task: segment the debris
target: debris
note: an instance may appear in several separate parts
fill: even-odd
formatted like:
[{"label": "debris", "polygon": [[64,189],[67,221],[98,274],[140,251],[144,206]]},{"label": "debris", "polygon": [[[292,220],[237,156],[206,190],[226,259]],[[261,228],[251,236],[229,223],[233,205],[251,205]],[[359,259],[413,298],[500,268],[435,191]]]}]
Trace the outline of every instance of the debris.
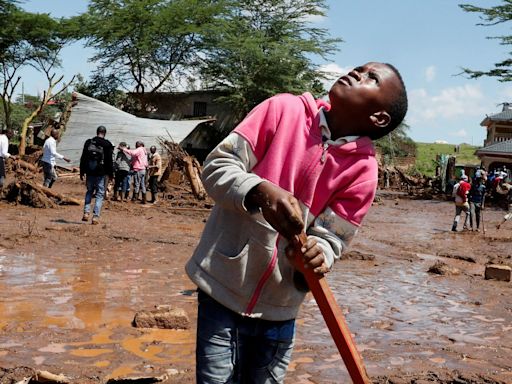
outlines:
[{"label": "debris", "polygon": [[36,371],[32,376],[24,378],[23,380],[16,382],[16,384],[28,384],[49,383],[64,384],[71,383],[71,379],[61,374],[57,375],[46,371]]},{"label": "debris", "polygon": [[510,282],[511,280],[512,268],[508,266],[504,265],[490,264],[491,265],[486,265],[485,272],[485,279],[494,279],[496,280]]},{"label": "debris", "polygon": [[146,377],[129,377],[111,378],[105,383],[108,384],[148,384],[162,382],[168,380],[168,376],[169,375],[165,374],[160,376],[154,377],[150,376]]},{"label": "debris", "polygon": [[190,321],[185,311],[180,308],[172,308],[169,306],[158,306],[155,310],[147,311],[143,310],[136,313],[132,325],[138,328],[149,328],[172,329],[188,329],[190,325]]},{"label": "debris", "polygon": [[207,196],[206,192],[202,183],[200,177],[202,171],[199,162],[192,156],[191,156],[175,142],[159,138],[159,144],[167,151],[168,163],[162,175],[161,182],[164,182],[170,179],[172,184],[176,184],[181,178],[176,173],[176,168],[180,170],[182,174],[185,174],[192,188],[192,191],[195,197],[199,200],[205,200]]},{"label": "debris", "polygon": [[26,180],[19,180],[11,183],[7,188],[7,200],[18,202],[22,204],[40,208],[55,207],[56,204],[49,198],[56,199],[58,204],[81,205],[81,201],[78,200],[53,191],[32,181]]},{"label": "debris", "polygon": [[452,267],[441,261],[436,261],[436,263],[429,268],[428,271],[430,273],[442,275],[458,275],[460,274],[460,270],[454,267]]},{"label": "debris", "polygon": [[28,162],[24,161],[20,159],[16,159],[15,162],[16,166],[20,167],[26,170],[28,170],[34,173],[37,173],[37,167],[34,165]]},{"label": "debris", "polygon": [[371,261],[375,259],[375,255],[371,254],[363,253],[359,251],[355,250],[353,250],[346,252],[342,253],[341,258],[341,259],[356,260],[369,260]]}]

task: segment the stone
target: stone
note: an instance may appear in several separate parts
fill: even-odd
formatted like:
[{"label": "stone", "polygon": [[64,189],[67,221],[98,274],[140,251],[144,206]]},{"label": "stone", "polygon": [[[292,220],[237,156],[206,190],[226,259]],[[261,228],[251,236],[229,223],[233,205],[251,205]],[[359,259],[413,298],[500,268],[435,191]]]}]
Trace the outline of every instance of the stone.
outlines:
[{"label": "stone", "polygon": [[436,261],[436,263],[429,268],[428,271],[430,273],[442,275],[458,275],[460,274],[460,270],[454,267],[452,267],[441,261]]},{"label": "stone", "polygon": [[185,310],[181,308],[171,308],[166,306],[162,306],[150,311],[143,310],[136,313],[132,325],[138,328],[149,328],[172,329],[188,329],[190,326],[190,320]]},{"label": "stone", "polygon": [[494,279],[496,280],[509,282],[511,281],[512,269],[511,267],[505,265],[501,265],[491,264],[486,266],[485,271],[485,279]]}]

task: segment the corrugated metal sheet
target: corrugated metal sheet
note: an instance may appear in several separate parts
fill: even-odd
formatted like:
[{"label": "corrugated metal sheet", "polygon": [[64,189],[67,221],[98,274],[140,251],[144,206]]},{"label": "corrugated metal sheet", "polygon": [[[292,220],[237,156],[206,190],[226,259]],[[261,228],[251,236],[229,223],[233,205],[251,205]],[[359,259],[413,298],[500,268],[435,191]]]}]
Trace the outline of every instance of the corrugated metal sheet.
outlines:
[{"label": "corrugated metal sheet", "polygon": [[[157,145],[157,137],[169,138],[169,134],[175,142],[179,143],[196,128],[196,126],[207,120],[187,120],[179,121],[147,119],[134,116],[107,104],[81,94],[77,94],[77,104],[73,108],[65,131],[57,148],[58,152],[71,159],[71,165],[78,165],[85,140],[96,136],[96,130],[99,125],[105,126],[107,130],[106,138],[116,147],[121,141],[127,142],[134,149],[136,140],[143,140],[147,149],[152,145]],[[66,164],[61,161],[59,163]]]},{"label": "corrugated metal sheet", "polygon": [[478,149],[476,152],[477,155],[484,154],[508,154],[508,155],[512,154],[512,140],[506,140],[508,141],[504,141],[492,144],[483,148]]}]

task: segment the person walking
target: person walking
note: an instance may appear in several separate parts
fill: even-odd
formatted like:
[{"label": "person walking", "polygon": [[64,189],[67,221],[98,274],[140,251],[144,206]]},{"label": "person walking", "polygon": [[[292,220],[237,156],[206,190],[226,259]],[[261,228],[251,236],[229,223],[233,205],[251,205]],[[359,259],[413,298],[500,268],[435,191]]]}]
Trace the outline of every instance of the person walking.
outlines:
[{"label": "person walking", "polygon": [[457,227],[460,220],[461,213],[464,212],[466,214],[463,226],[463,229],[467,229],[467,224],[470,213],[468,198],[468,194],[471,188],[471,184],[468,183],[468,178],[464,173],[460,179],[459,183],[455,184],[453,191],[453,195],[455,198],[455,215],[451,230],[454,232],[457,232]]},{"label": "person walking", "polygon": [[157,201],[158,186],[158,182],[162,174],[162,160],[160,155],[157,151],[156,146],[150,146],[149,164],[148,168],[149,180],[149,185],[151,193],[151,203],[156,203]]},{"label": "person walking", "polygon": [[11,157],[14,159],[18,158],[10,154],[8,150],[9,150],[9,141],[12,137],[12,131],[5,129],[4,128],[0,134],[0,192],[2,191],[5,180],[6,175],[5,166],[5,160]]},{"label": "person walking", "polygon": [[57,152],[57,140],[59,137],[59,130],[52,128],[50,135],[46,140],[43,146],[43,156],[41,161],[42,163],[44,177],[43,181],[43,185],[48,188],[51,188],[58,177],[56,171],[55,172],[56,159],[62,159],[69,163],[70,159],[62,155]]},{"label": "person walking", "polygon": [[105,139],[107,129],[103,126],[97,128],[97,135],[93,138],[86,140],[83,149],[80,161],[80,179],[83,180],[86,175],[86,184],[87,190],[85,196],[85,200],[84,211],[82,221],[88,221],[90,216],[90,211],[93,194],[95,193],[95,202],[93,211],[92,224],[99,224],[99,220],[106,186],[106,177],[113,178],[113,146],[111,142]]},{"label": "person walking", "polygon": [[133,176],[134,180],[134,186],[133,190],[132,201],[136,201],[138,199],[139,189],[142,193],[142,203],[145,204],[146,202],[146,192],[145,179],[146,171],[148,164],[148,159],[146,150],[142,141],[136,141],[136,148],[132,150],[125,148],[117,147],[125,153],[131,157],[131,164],[134,174]]},{"label": "person walking", "polygon": [[[469,194],[470,212],[470,226],[472,230],[480,231],[481,212],[484,208],[484,205],[486,188],[482,177],[476,177],[473,181]],[[474,227],[473,222],[476,222]]]}]

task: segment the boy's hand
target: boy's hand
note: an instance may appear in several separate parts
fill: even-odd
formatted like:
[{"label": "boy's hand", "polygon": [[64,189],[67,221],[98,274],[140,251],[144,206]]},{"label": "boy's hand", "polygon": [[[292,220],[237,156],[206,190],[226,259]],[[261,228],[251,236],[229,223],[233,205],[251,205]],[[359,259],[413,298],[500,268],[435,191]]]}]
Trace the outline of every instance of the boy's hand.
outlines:
[{"label": "boy's hand", "polygon": [[294,241],[289,244],[286,249],[286,255],[290,261],[298,270],[302,271],[302,269],[312,269],[316,274],[324,276],[323,275],[330,271],[325,263],[325,259],[323,251],[314,238],[308,237],[307,242],[299,249],[302,254],[302,265],[297,265],[296,253],[298,252],[298,242]]},{"label": "boy's hand", "polygon": [[288,240],[292,239],[303,230],[304,224],[301,217],[302,213],[298,200],[291,194],[285,190],[269,182],[262,182],[251,190],[246,197],[246,203],[250,206],[259,207],[268,223],[280,234]]}]

